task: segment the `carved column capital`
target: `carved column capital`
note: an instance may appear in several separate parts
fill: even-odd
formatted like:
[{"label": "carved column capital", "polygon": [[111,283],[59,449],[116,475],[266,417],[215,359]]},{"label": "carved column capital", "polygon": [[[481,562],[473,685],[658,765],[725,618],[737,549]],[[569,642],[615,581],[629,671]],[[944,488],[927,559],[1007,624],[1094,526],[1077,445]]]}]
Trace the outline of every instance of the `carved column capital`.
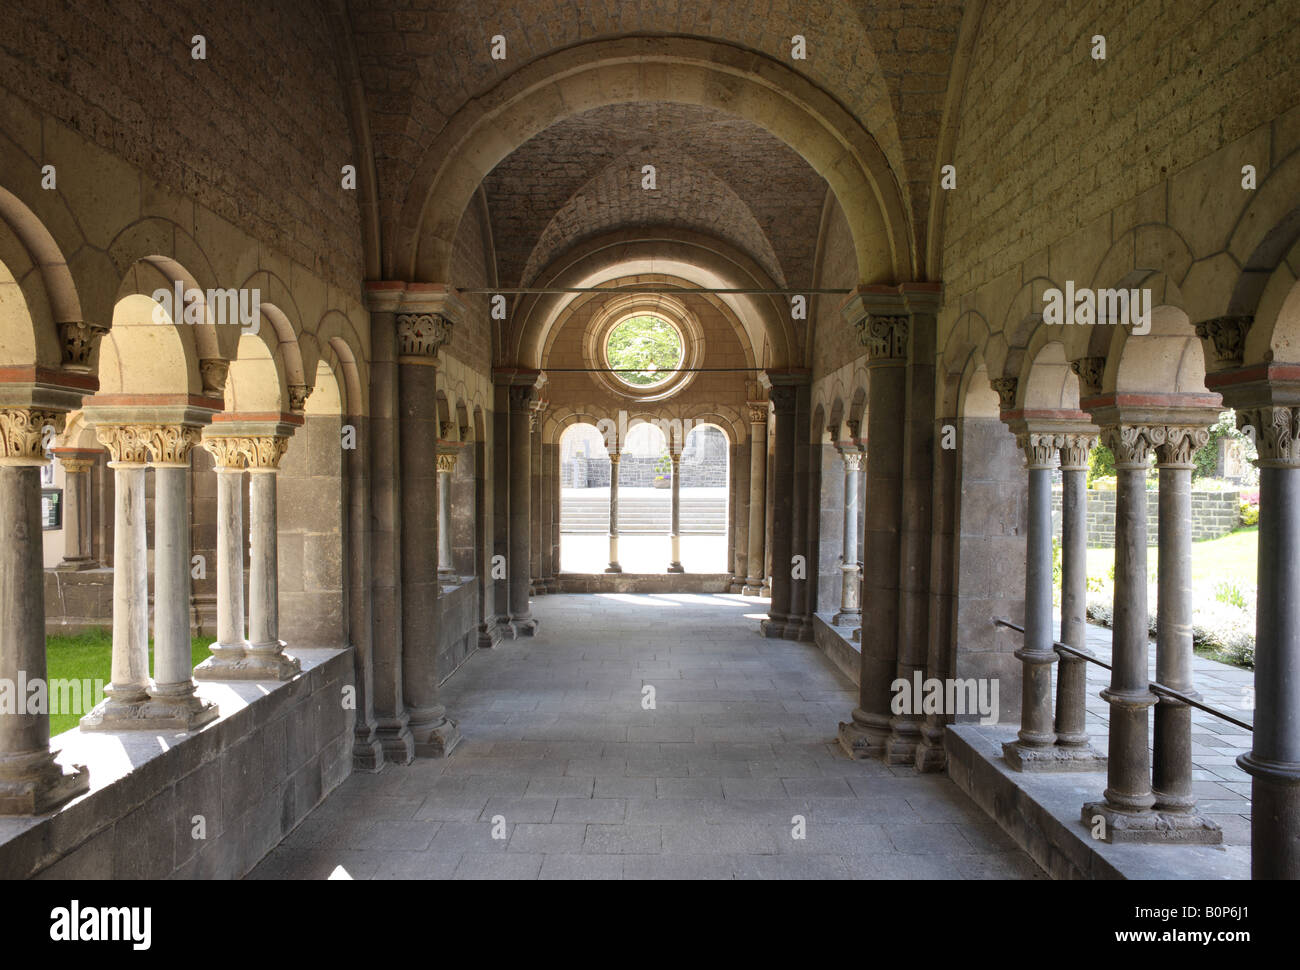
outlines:
[{"label": "carved column capital", "polygon": [[437,468],[438,472],[450,475],[454,470],[457,462],[458,454],[456,451],[444,451],[440,450],[436,456]]},{"label": "carved column capital", "polygon": [[870,361],[887,360],[906,361],[909,330],[909,320],[906,314],[892,315],[869,313],[857,324],[858,337],[862,345],[867,348]]},{"label": "carved column capital", "polygon": [[58,455],[59,463],[63,468],[66,475],[74,475],[89,472],[95,463],[92,458],[81,456],[74,456],[65,457],[62,455]]},{"label": "carved column capital", "polygon": [[747,405],[749,416],[749,420],[752,425],[766,425],[768,417],[769,409],[767,401],[749,401]]},{"label": "carved column capital", "polygon": [[1000,410],[1006,411],[1014,409],[1018,383],[1018,378],[1012,377],[1002,377],[989,380],[991,387],[998,394]]},{"label": "carved column capital", "polygon": [[201,441],[201,433],[198,427],[187,425],[150,425],[139,428],[152,463],[157,466],[175,466],[188,467],[192,450]]},{"label": "carved column capital", "polygon": [[1211,359],[1218,365],[1216,369],[1225,369],[1242,366],[1246,338],[1253,321],[1253,316],[1245,315],[1219,317],[1200,322],[1195,325],[1195,333],[1205,344],[1206,358]]},{"label": "carved column capital", "polygon": [[237,436],[211,435],[204,435],[200,442],[200,446],[214,456],[216,468],[230,470],[239,470],[245,467],[246,460],[241,447],[241,438]]},{"label": "carved column capital", "polygon": [[1028,468],[1032,470],[1053,468],[1058,450],[1062,447],[1064,435],[1052,433],[1024,432],[1016,435],[1017,445],[1024,452]]},{"label": "carved column capital", "polygon": [[1096,397],[1100,395],[1106,359],[1101,356],[1081,358],[1071,361],[1070,366],[1073,373],[1078,377],[1080,386],[1080,398]]},{"label": "carved column capital", "polygon": [[448,441],[453,440],[452,435],[456,430],[456,424],[451,421],[439,421],[439,436],[441,440]]},{"label": "carved column capital", "polygon": [[1158,466],[1192,468],[1192,454],[1207,443],[1209,438],[1209,430],[1203,427],[1169,426],[1164,429],[1164,441],[1156,446],[1156,462]]},{"label": "carved column capital", "polygon": [[1146,467],[1152,450],[1165,442],[1165,427],[1156,425],[1119,425],[1102,428],[1101,440],[1114,454],[1117,468],[1131,468]]},{"label": "carved column capital", "polygon": [[856,472],[861,471],[865,457],[864,453],[860,451],[847,449],[842,449],[841,454],[846,470]]},{"label": "carved column capital", "polygon": [[250,471],[272,472],[278,470],[279,462],[287,450],[289,440],[287,436],[279,435],[258,435],[239,438],[239,448],[244,456]]},{"label": "carved column capital", "polygon": [[312,388],[306,384],[289,384],[287,388],[289,400],[289,409],[291,413],[298,414],[304,414],[306,401],[312,390]]},{"label": "carved column capital", "polygon": [[1060,454],[1060,466],[1063,471],[1068,470],[1072,471],[1087,470],[1089,462],[1089,453],[1097,444],[1099,437],[1098,433],[1088,433],[1072,432],[1061,435],[1061,442],[1058,446]]},{"label": "carved column capital", "polygon": [[207,396],[220,397],[224,395],[229,369],[229,361],[221,358],[200,358],[199,363],[200,374],[203,392]]},{"label": "carved column capital", "polygon": [[147,464],[149,457],[149,437],[152,427],[145,425],[99,425],[95,427],[96,438],[108,450],[110,457],[110,467],[117,465],[127,466]]},{"label": "carved column capital", "polygon": [[58,433],[65,418],[64,413],[38,408],[6,407],[0,409],[0,465],[41,466],[47,464],[46,443],[52,440],[51,430]]},{"label": "carved column capital", "polygon": [[510,411],[516,413],[531,411],[538,401],[538,388],[532,384],[511,385],[508,392]]},{"label": "carved column capital", "polygon": [[782,385],[774,385],[769,392],[774,409],[778,413],[792,413],[795,409],[797,398],[797,390],[794,386]]},{"label": "carved column capital", "polygon": [[58,327],[63,367],[68,370],[78,372],[88,372],[90,368],[90,359],[99,341],[110,330],[107,326],[81,321],[59,323]]},{"label": "carved column capital", "polygon": [[1259,467],[1300,467],[1300,407],[1272,406],[1236,410],[1238,429],[1254,428],[1255,442],[1259,457],[1256,463]]},{"label": "carved column capital", "polygon": [[439,350],[451,341],[452,323],[442,315],[427,313],[397,314],[396,323],[399,356],[424,358],[431,363],[437,363]]}]

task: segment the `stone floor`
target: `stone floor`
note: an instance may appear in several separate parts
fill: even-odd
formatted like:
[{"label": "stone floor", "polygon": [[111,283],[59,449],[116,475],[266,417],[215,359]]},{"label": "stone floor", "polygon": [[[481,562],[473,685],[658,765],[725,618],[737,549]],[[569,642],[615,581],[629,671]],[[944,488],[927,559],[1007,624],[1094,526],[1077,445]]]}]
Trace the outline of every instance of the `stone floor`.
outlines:
[{"label": "stone floor", "polygon": [[[1045,878],[1040,869],[943,775],[920,775],[876,761],[851,762],[834,743],[837,725],[854,706],[856,692],[813,645],[760,638],[755,631],[767,602],[735,595],[607,595],[539,596],[533,607],[542,624],[539,636],[475,654],[444,688],[444,701],[458,719],[465,739],[449,759],[353,775],[252,872],[252,878],[314,879],[327,878]],[[655,710],[643,710],[643,686],[654,687]],[[803,816],[806,838],[794,838],[795,816]]]}]

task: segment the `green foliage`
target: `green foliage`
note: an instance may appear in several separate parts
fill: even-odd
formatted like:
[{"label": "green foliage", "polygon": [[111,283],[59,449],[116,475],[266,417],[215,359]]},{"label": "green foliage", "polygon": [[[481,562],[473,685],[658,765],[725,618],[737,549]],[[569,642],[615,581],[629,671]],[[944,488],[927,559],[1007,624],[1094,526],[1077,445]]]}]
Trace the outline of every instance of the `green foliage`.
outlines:
[{"label": "green foliage", "polygon": [[666,450],[656,461],[653,467],[656,477],[669,477],[671,474],[672,463],[669,455]]},{"label": "green foliage", "polygon": [[1103,487],[1095,484],[1098,479],[1109,478],[1111,481],[1110,488],[1114,488],[1115,464],[1114,456],[1110,449],[1100,443],[1090,452],[1089,465],[1086,482],[1088,488]]},{"label": "green foliage", "polygon": [[1247,605],[1246,598],[1237,584],[1229,580],[1224,580],[1215,584],[1214,589],[1215,599],[1219,602],[1245,609]]},{"label": "green foliage", "polygon": [[1052,578],[1053,588],[1058,589],[1061,587],[1063,575],[1062,552],[1062,545],[1060,539],[1054,537],[1052,548]]},{"label": "green foliage", "polygon": [[652,386],[665,380],[682,362],[682,341],[676,329],[659,317],[644,315],[629,318],[616,326],[610,333],[606,345],[606,356],[610,367],[622,371],[617,376],[627,383],[639,386]]},{"label": "green foliage", "polygon": [[1255,461],[1258,456],[1250,436],[1236,429],[1236,411],[1226,410],[1221,412],[1218,421],[1210,428],[1210,435],[1206,445],[1196,451],[1192,457],[1194,466],[1193,479],[1213,477],[1217,474],[1218,444],[1220,439],[1227,438],[1243,442],[1246,460]]}]

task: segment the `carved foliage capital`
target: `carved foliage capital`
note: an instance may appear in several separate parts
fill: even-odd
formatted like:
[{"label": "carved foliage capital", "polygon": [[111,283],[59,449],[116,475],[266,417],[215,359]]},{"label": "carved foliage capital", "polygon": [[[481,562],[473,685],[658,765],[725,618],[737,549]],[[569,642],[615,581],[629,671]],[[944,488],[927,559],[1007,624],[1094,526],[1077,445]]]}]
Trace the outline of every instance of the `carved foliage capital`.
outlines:
[{"label": "carved foliage capital", "polygon": [[452,324],[445,318],[436,314],[422,313],[418,314],[399,314],[396,318],[399,355],[425,357],[436,361],[440,348],[450,342],[452,331]]},{"label": "carved foliage capital", "polygon": [[1096,397],[1101,394],[1101,388],[1106,360],[1103,356],[1081,358],[1071,361],[1070,366],[1073,373],[1078,377],[1080,386],[1080,394],[1081,398]]},{"label": "carved foliage capital", "polygon": [[139,425],[100,425],[95,428],[96,438],[108,451],[112,462],[127,465],[145,465],[149,457],[149,440],[151,432],[157,426]]},{"label": "carved foliage capital", "polygon": [[1209,438],[1209,429],[1201,427],[1188,427],[1170,426],[1165,429],[1165,440],[1156,446],[1157,465],[1184,465],[1190,467],[1193,453],[1207,443]]},{"label": "carved foliage capital", "polygon": [[1212,352],[1215,363],[1223,367],[1241,366],[1243,360],[1245,343],[1247,334],[1253,322],[1253,316],[1225,316],[1200,322],[1195,325],[1195,332],[1198,338],[1207,343]]},{"label": "carved foliage capital", "polygon": [[1061,469],[1066,470],[1086,470],[1089,462],[1089,452],[1096,446],[1099,435],[1094,433],[1072,433],[1063,434],[1059,445]]},{"label": "carved foliage capital", "polygon": [[797,389],[792,386],[777,385],[770,389],[770,397],[774,408],[777,413],[793,413],[795,409],[797,400]]},{"label": "carved foliage capital", "polygon": [[200,429],[189,425],[153,425],[140,427],[140,431],[153,463],[157,465],[188,465],[193,448],[199,444],[201,437]]},{"label": "carved foliage capital", "polygon": [[1054,466],[1057,452],[1063,445],[1065,435],[1048,433],[1027,432],[1018,434],[1016,438],[1018,447],[1024,452],[1029,469],[1049,468]]},{"label": "carved foliage capital", "polygon": [[218,468],[235,469],[242,469],[245,465],[245,459],[241,446],[242,438],[235,436],[205,436],[200,440],[200,446],[214,456],[215,464]]},{"label": "carved foliage capital", "polygon": [[59,412],[34,408],[0,408],[0,462],[7,464],[44,464],[46,460],[46,444],[49,438],[48,429],[58,431],[64,415]]},{"label": "carved foliage capital", "polygon": [[436,456],[437,468],[437,472],[450,474],[454,471],[457,460],[458,453],[454,451],[445,452],[440,450]]},{"label": "carved foliage capital", "polygon": [[750,424],[758,425],[766,425],[768,417],[768,402],[764,401],[758,401],[756,402],[747,402],[747,406]]},{"label": "carved foliage capital", "polygon": [[58,327],[63,367],[73,371],[89,371],[90,359],[101,337],[109,331],[108,327],[83,321],[63,322]]},{"label": "carved foliage capital", "polygon": [[534,385],[528,384],[514,385],[509,388],[509,407],[512,412],[522,412],[531,411],[536,405],[538,401],[538,390]]},{"label": "carved foliage capital", "polygon": [[857,326],[860,343],[867,348],[869,360],[905,360],[907,355],[907,346],[909,333],[909,324],[907,315],[885,315],[869,313]]},{"label": "carved foliage capital", "polygon": [[1300,407],[1267,406],[1236,411],[1239,429],[1253,428],[1255,432],[1255,441],[1261,465],[1279,465],[1300,466]]},{"label": "carved foliage capital", "polygon": [[244,456],[249,470],[270,470],[277,469],[280,461],[288,447],[288,437],[280,435],[259,435],[240,438],[240,450]]},{"label": "carved foliage capital", "polygon": [[1113,452],[1117,468],[1146,466],[1152,449],[1164,444],[1166,436],[1165,426],[1137,425],[1120,425],[1104,428],[1101,435],[1102,442]]},{"label": "carved foliage capital", "polygon": [[841,454],[844,463],[846,471],[858,472],[862,469],[866,455],[862,451],[844,449]]},{"label": "carved foliage capital", "polygon": [[993,378],[990,382],[992,389],[997,393],[1001,410],[1010,410],[1014,408],[1018,384],[1018,378],[1012,377]]}]

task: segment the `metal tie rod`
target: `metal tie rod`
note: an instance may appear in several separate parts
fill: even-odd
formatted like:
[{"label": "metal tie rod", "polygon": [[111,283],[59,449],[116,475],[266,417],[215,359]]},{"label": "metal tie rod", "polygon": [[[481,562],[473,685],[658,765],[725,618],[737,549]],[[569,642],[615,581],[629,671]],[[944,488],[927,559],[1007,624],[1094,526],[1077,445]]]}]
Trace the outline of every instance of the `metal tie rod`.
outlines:
[{"label": "metal tie rod", "polygon": [[459,294],[492,295],[549,295],[595,293],[625,294],[631,293],[680,294],[760,295],[845,295],[853,291],[847,288],[823,288],[789,289],[685,287],[651,283],[622,286],[489,288],[485,287],[458,288]]},{"label": "metal tie rod", "polygon": [[[1253,733],[1253,725],[1205,704],[1178,691],[1154,681],[1148,681],[1148,687],[1151,692],[1169,697],[1243,728]],[[1114,668],[1089,653],[1057,641],[1053,641],[1053,647],[1109,670]],[[1026,630],[1021,626],[1004,618],[994,617],[994,625],[1003,626],[1023,634]]]}]

